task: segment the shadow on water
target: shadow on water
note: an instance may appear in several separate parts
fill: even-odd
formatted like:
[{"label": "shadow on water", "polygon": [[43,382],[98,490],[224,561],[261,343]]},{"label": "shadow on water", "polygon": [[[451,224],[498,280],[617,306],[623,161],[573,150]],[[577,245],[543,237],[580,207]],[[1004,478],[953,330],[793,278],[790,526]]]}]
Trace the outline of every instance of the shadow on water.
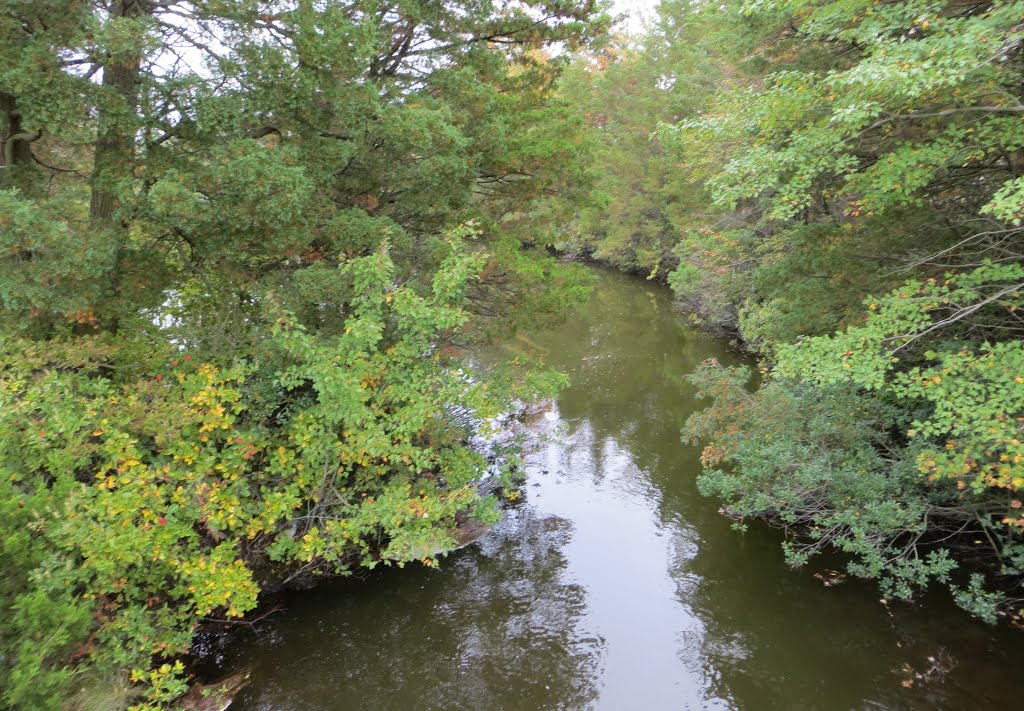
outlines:
[{"label": "shadow on water", "polygon": [[[697,450],[679,443],[679,426],[699,405],[683,376],[708,357],[735,364],[741,358],[688,326],[662,287],[602,271],[593,299],[561,327],[506,343],[505,353],[527,352],[570,374],[573,383],[531,427],[539,435],[528,456],[527,500],[477,545],[445,559],[439,571],[411,568],[374,573],[368,580],[336,583],[287,599],[288,611],[267,619],[215,652],[223,669],[254,665],[251,685],[238,697],[233,711],[301,711],[326,709],[970,709],[993,705],[1016,706],[1024,693],[1024,638],[1010,630],[995,630],[964,617],[942,596],[931,596],[918,606],[882,605],[875,587],[855,580],[828,589],[808,571],[791,571],[783,564],[777,532],[756,526],[741,536],[696,489]],[[920,679],[912,676],[935,667],[941,670]]]}]

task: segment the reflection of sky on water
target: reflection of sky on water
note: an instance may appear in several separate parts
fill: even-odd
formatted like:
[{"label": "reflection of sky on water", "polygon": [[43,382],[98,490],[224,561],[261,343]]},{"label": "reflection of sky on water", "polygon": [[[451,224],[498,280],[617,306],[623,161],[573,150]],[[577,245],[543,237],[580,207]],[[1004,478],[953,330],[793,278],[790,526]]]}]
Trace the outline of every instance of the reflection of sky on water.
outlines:
[{"label": "reflection of sky on water", "polygon": [[689,642],[703,638],[703,625],[677,596],[677,584],[670,573],[674,556],[695,550],[692,531],[661,526],[657,516],[657,491],[635,464],[631,455],[612,437],[600,437],[590,422],[582,419],[560,442],[547,443],[526,459],[534,486],[530,488],[531,504],[540,510],[575,521],[575,536],[566,544],[567,575],[578,580],[587,593],[586,620],[606,642],[600,692],[593,709],[664,708],[665,700],[674,699],[680,708],[704,706],[707,685],[696,654],[701,648]]}]

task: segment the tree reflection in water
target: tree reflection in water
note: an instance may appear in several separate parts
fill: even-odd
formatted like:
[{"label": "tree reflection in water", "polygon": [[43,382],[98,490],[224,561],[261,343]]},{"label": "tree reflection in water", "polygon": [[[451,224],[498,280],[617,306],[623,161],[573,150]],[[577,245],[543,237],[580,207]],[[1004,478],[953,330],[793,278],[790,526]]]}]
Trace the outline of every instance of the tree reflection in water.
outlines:
[{"label": "tree reflection in water", "polygon": [[540,517],[528,506],[509,512],[498,528],[478,545],[444,560],[439,571],[419,570],[385,571],[366,580],[334,584],[293,597],[294,609],[262,623],[228,649],[230,659],[258,659],[250,686],[237,697],[232,711],[322,711],[328,709],[584,709],[596,699],[604,642],[584,626],[585,591],[565,575],[566,559],[561,549],[572,537],[571,523],[555,516]]}]

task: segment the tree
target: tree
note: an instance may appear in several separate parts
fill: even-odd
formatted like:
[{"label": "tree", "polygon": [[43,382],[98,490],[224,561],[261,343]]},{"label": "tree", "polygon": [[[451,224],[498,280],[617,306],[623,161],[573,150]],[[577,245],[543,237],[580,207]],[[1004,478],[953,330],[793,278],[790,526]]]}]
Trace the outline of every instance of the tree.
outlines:
[{"label": "tree", "polygon": [[579,243],[574,247],[592,252],[595,258],[625,270],[664,280],[679,262],[675,250],[680,234],[702,226],[712,217],[701,213],[708,202],[700,181],[680,169],[678,158],[655,133],[659,126],[696,115],[714,92],[726,84],[711,25],[698,26],[689,19],[692,8],[669,2],[659,5],[657,20],[639,34],[620,33],[598,52],[581,56],[561,81],[561,93],[587,119],[587,135],[593,145],[595,194],[571,228]]}]

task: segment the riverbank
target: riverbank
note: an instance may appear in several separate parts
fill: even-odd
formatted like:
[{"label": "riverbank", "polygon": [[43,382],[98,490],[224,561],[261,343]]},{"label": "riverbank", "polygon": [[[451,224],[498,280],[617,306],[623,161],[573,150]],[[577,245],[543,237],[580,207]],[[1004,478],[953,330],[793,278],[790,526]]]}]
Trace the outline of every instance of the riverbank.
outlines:
[{"label": "riverbank", "polygon": [[625,708],[849,708],[952,709],[1011,704],[1024,691],[1016,671],[1024,661],[1015,633],[971,621],[941,596],[924,596],[917,605],[880,601],[874,584],[853,579],[829,588],[809,570],[789,570],[781,557],[779,532],[755,525],[742,536],[696,488],[700,451],[679,443],[679,423],[702,405],[681,375],[710,357],[738,365],[744,358],[689,326],[679,315],[667,290],[655,284],[601,269],[592,301],[555,329],[514,338],[500,347],[505,355],[530,353],[569,373],[573,381],[548,410],[531,419],[525,492],[488,536],[428,569],[379,570],[359,580],[342,580],[282,598],[287,609],[243,630],[227,644],[207,651],[212,666],[224,672],[250,666],[253,677],[231,711],[378,708],[620,709]]}]

